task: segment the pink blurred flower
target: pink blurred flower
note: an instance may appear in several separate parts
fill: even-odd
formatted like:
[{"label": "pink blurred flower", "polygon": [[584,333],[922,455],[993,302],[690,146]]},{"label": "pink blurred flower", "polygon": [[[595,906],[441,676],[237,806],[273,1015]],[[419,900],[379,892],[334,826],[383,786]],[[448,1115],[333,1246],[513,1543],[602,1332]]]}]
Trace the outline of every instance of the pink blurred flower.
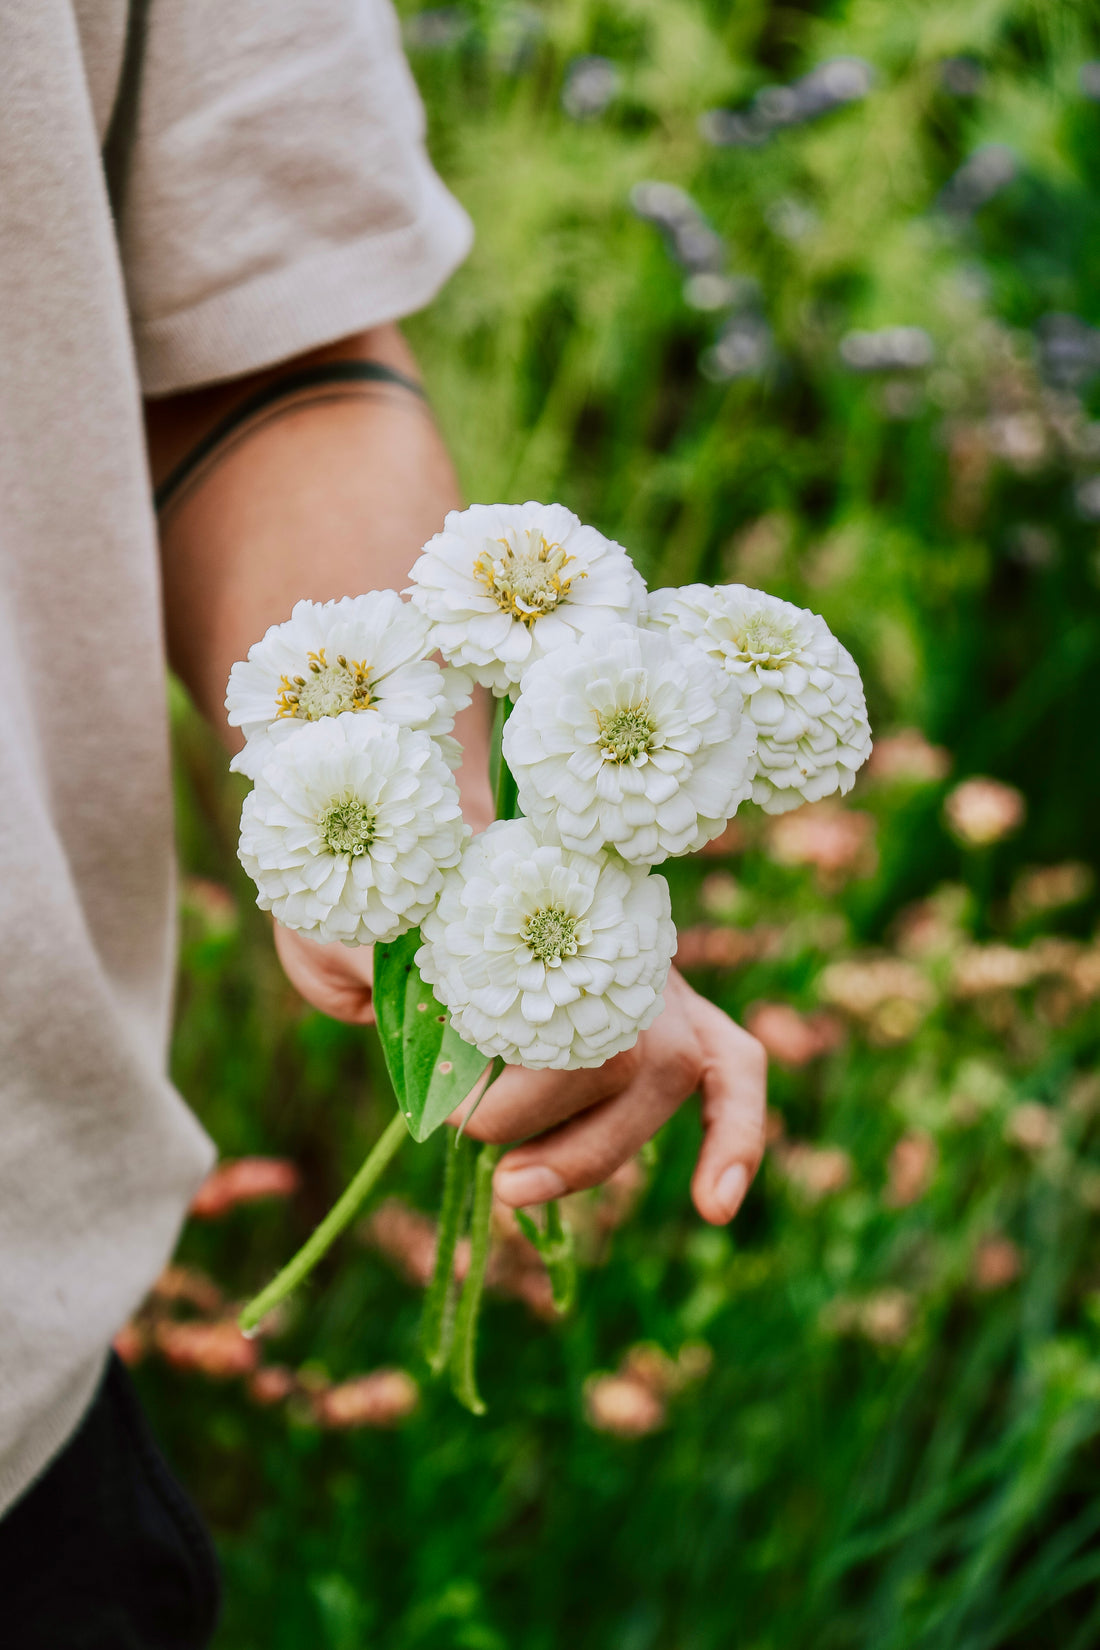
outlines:
[{"label": "pink blurred flower", "polygon": [[169,1305],[180,1303],[192,1306],[204,1314],[213,1315],[220,1311],[223,1300],[222,1292],[210,1277],[197,1269],[171,1264],[163,1270],[153,1286],[151,1297],[156,1302]]},{"label": "pink blurred flower", "polygon": [[742,853],[747,845],[747,837],[744,826],[739,822],[733,819],[721,834],[707,843],[699,850],[702,855],[709,857],[730,857]]},{"label": "pink blurred flower", "polygon": [[938,958],[957,950],[966,937],[965,923],[970,897],[966,889],[956,884],[945,884],[935,890],[932,896],[903,908],[894,925],[894,938],[897,949],[903,956],[918,960]]},{"label": "pink blurred flower", "polygon": [[845,808],[830,798],[769,820],[767,831],[768,847],[775,861],[788,865],[813,865],[826,885],[834,885],[851,875],[872,875],[878,863],[874,842],[876,823],[872,814]]},{"label": "pink blurred flower", "polygon": [[958,840],[966,847],[982,847],[998,842],[1014,832],[1022,825],[1026,812],[1026,800],[1019,790],[991,778],[978,776],[963,781],[948,794],[944,804],[944,814],[949,827]]},{"label": "pink blurred flower", "polygon": [[704,878],[699,891],[700,902],[709,917],[728,922],[734,919],[742,901],[742,887],[728,871],[714,871]]},{"label": "pink blurred flower", "polygon": [[916,1315],[915,1302],[911,1294],[899,1288],[884,1288],[867,1297],[862,1304],[859,1315],[858,1328],[865,1338],[878,1345],[887,1346],[899,1345],[907,1339],[914,1325]]},{"label": "pink blurred flower", "polygon": [[877,738],[866,771],[870,779],[886,783],[928,784],[939,782],[947,776],[952,766],[952,756],[944,747],[932,745],[918,728],[905,728],[893,734]]},{"label": "pink blurred flower", "polygon": [[1060,1129],[1057,1116],[1051,1108],[1035,1101],[1029,1101],[1016,1106],[1007,1118],[1004,1131],[1006,1140],[1030,1153],[1039,1154],[1054,1146],[1060,1138]]},{"label": "pink blurred flower", "polygon": [[211,938],[220,938],[235,931],[238,920],[237,904],[231,892],[222,885],[205,878],[192,876],[184,879],[180,891],[181,910],[197,919],[205,934]]},{"label": "pink blurred flower", "polygon": [[886,1044],[901,1042],[912,1036],[935,1003],[936,993],[930,981],[912,964],[902,959],[888,956],[873,956],[839,960],[829,965],[820,977],[819,990],[825,1000],[865,1024],[873,1040]]},{"label": "pink blurred flower", "polygon": [[298,1390],[298,1382],[293,1371],[282,1366],[265,1366],[255,1369],[248,1381],[248,1392],[253,1401],[264,1406],[274,1405],[284,1401]]},{"label": "pink blurred flower", "polygon": [[1031,983],[1036,976],[1035,960],[1028,952],[999,943],[980,946],[969,946],[955,958],[952,970],[952,990],[960,998],[970,998],[993,992],[1019,989]]},{"label": "pink blurred flower", "polygon": [[154,1344],[167,1362],[177,1369],[202,1373],[215,1378],[226,1378],[250,1374],[256,1367],[258,1360],[258,1345],[242,1334],[234,1321],[224,1320],[214,1323],[192,1322],[181,1323],[162,1320],[153,1327]]},{"label": "pink blurred flower", "polygon": [[699,924],[680,931],[674,960],[679,968],[717,967],[722,968],[737,968],[762,955],[763,930],[757,929],[744,929],[706,924]]},{"label": "pink blurred flower", "polygon": [[1022,1259],[1019,1249],[1011,1240],[1002,1236],[991,1236],[983,1239],[976,1248],[972,1264],[972,1280],[975,1288],[982,1291],[992,1291],[1006,1287],[1019,1276],[1022,1266]]},{"label": "pink blurred flower", "polygon": [[849,1154],[839,1147],[827,1146],[817,1147],[805,1142],[780,1142],[773,1148],[772,1157],[778,1169],[789,1182],[811,1202],[816,1202],[826,1196],[840,1192],[849,1184],[852,1172],[852,1163]]},{"label": "pink blurred flower", "polygon": [[587,1421],[592,1428],[623,1438],[638,1438],[659,1430],[666,1421],[665,1405],[645,1383],[629,1375],[592,1375],[585,1384],[584,1394]]},{"label": "pink blurred flower", "polygon": [[797,1068],[838,1047],[844,1038],[844,1026],[839,1019],[823,1010],[806,1016],[787,1003],[760,1003],[750,1007],[745,1018],[746,1027],[763,1045],[770,1056],[787,1066]]},{"label": "pink blurred flower", "polygon": [[1071,862],[1031,868],[1021,873],[1014,884],[1011,900],[1014,915],[1020,920],[1067,907],[1081,901],[1089,896],[1094,886],[1095,878],[1092,868],[1083,862]]},{"label": "pink blurred flower", "polygon": [[148,1349],[146,1336],[142,1328],[131,1320],[120,1329],[113,1340],[113,1349],[122,1362],[129,1367],[133,1367],[142,1361]]},{"label": "pink blurred flower", "polygon": [[247,1157],[220,1165],[204,1181],[191,1205],[191,1215],[204,1219],[218,1218],[240,1204],[271,1197],[286,1197],[294,1194],[300,1185],[300,1173],[293,1163],[285,1159],[258,1157]]},{"label": "pink blurred flower", "polygon": [[890,1156],[886,1200],[891,1207],[898,1208],[907,1207],[919,1200],[929,1188],[936,1166],[937,1154],[935,1143],[927,1134],[914,1133],[903,1136],[897,1141]]},{"label": "pink blurred flower", "polygon": [[398,1198],[389,1198],[382,1203],[367,1220],[362,1230],[366,1240],[400,1268],[410,1282],[425,1288],[433,1273],[437,1246],[436,1223],[431,1217],[413,1209]]},{"label": "pink blurred flower", "polygon": [[331,1387],[316,1396],[313,1410],[320,1425],[331,1429],[351,1429],[361,1427],[392,1427],[408,1417],[416,1407],[419,1399],[419,1388],[410,1374],[400,1369],[381,1369]]}]

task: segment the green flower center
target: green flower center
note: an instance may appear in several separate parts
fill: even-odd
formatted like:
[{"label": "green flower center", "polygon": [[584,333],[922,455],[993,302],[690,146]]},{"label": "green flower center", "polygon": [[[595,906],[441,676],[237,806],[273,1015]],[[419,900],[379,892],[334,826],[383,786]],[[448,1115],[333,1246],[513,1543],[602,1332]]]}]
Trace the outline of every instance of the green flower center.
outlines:
[{"label": "green flower center", "polygon": [[350,711],[366,710],[373,701],[369,685],[370,669],[364,661],[350,661],[341,653],[333,664],[327,662],[325,648],[308,654],[309,675],[282,676],[277,697],[277,719],[300,719],[312,721]]},{"label": "green flower center", "polygon": [[[575,560],[559,545],[549,543],[541,533],[535,531],[513,531],[510,539],[490,540],[473,565],[474,576],[482,583],[501,609],[529,627],[542,615],[551,611],[569,595],[573,577],[586,575],[563,576],[565,567]],[[502,553],[493,555],[497,545]]]},{"label": "green flower center", "polygon": [[607,716],[598,715],[597,720],[605,759],[620,764],[629,763],[641,765],[653,743],[655,731],[647,700],[642,706],[620,709]]},{"label": "green flower center", "polygon": [[737,656],[746,663],[763,664],[771,668],[778,668],[792,657],[797,649],[792,633],[787,629],[776,624],[774,618],[765,614],[756,614],[749,617],[743,625],[734,631],[732,639]]},{"label": "green flower center", "polygon": [[577,920],[569,915],[562,907],[553,906],[539,909],[527,921],[524,933],[525,942],[533,957],[551,967],[559,965],[562,957],[575,955],[578,949]]},{"label": "green flower center", "polygon": [[329,805],[318,821],[318,830],[328,851],[335,856],[358,857],[368,850],[377,833],[377,814],[372,807],[356,798],[349,798]]}]

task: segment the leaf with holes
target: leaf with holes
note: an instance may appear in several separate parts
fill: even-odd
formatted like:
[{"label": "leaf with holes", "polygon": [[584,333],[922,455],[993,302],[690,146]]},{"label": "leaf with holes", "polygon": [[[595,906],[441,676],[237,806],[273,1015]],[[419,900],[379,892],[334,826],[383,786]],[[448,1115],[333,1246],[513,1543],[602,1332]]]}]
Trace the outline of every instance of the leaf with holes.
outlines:
[{"label": "leaf with holes", "polygon": [[389,1075],[402,1113],[413,1138],[419,1142],[428,1138],[472,1091],[489,1064],[485,1056],[461,1039],[451,1025],[449,1016],[420,975],[413,959],[421,943],[420,929],[414,929],[397,940],[374,948],[374,999],[376,1018]]}]

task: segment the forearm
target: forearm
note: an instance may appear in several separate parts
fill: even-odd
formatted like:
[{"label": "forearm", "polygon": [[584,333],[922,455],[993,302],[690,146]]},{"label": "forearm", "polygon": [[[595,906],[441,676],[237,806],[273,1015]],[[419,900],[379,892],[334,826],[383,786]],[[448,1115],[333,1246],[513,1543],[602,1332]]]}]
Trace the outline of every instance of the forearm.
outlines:
[{"label": "forearm", "polygon": [[[164,512],[161,529],[166,636],[170,661],[198,704],[233,750],[242,741],[227,725],[223,701],[230,667],[269,626],[288,617],[294,602],[304,597],[323,600],[382,587],[403,588],[420,547],[458,502],[457,484],[446,449],[424,403],[407,389],[373,384],[356,393],[277,405],[262,421],[212,454],[198,477]],[[396,328],[388,327],[361,335],[252,379],[148,405],[147,424],[154,483],[160,483],[222,417],[252,390],[300,366],[335,359],[373,359],[415,378],[416,364]],[[455,729],[468,755],[460,779],[467,814],[478,824],[488,816],[487,760],[488,712],[480,696]]]}]

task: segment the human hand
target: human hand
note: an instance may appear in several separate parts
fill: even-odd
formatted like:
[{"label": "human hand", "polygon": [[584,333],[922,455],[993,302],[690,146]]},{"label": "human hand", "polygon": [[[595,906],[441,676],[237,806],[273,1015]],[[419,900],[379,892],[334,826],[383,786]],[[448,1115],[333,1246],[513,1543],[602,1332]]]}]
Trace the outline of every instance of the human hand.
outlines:
[{"label": "human hand", "polygon": [[763,1156],[766,1085],[766,1053],[758,1041],[697,992],[673,968],[666,987],[664,1011],[632,1048],[594,1069],[567,1072],[507,1067],[475,1112],[465,1132],[480,1139],[503,1143],[525,1141],[501,1159],[494,1178],[497,1196],[512,1206],[535,1205],[602,1182],[637,1151],[694,1091],[701,1095],[704,1138],[693,1178],[692,1198],[701,1216],[714,1225],[724,1224],[735,1216]]},{"label": "human hand", "polygon": [[309,1004],[331,1017],[353,1024],[367,1025],[375,1022],[372,996],[373,946],[349,947],[338,941],[324,943],[274,922],[274,937],[276,950],[287,978]]},{"label": "human hand", "polygon": [[[697,994],[673,968],[666,986],[664,1011],[633,1048],[595,1069],[565,1072],[507,1067],[476,1111],[466,1130],[473,1138],[503,1143],[525,1141],[501,1159],[494,1182],[500,1198],[515,1207],[536,1204],[601,1183],[637,1151],[693,1092],[701,1092],[704,1139],[692,1183],[692,1197],[703,1219],[721,1225],[734,1217],[763,1156],[767,1056],[760,1043],[713,1004]],[[307,1001],[328,1015],[356,1024],[372,1024],[371,949],[321,943],[275,923],[275,942],[286,975]],[[465,1104],[454,1115],[457,1122],[467,1109]]]}]

